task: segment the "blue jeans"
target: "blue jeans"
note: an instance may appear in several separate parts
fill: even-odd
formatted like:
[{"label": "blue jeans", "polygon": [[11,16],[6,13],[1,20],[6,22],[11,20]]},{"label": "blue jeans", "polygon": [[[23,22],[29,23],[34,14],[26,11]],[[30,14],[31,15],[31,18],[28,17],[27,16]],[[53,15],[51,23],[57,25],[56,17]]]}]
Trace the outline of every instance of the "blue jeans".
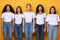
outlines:
[{"label": "blue jeans", "polygon": [[12,23],[8,22],[4,22],[3,24],[4,36],[4,40],[7,40],[7,34],[9,36],[9,40],[12,40]]},{"label": "blue jeans", "polygon": [[33,28],[32,24],[33,26],[32,22],[30,23],[25,23],[25,28],[24,26],[25,32],[26,40],[28,40],[29,35],[30,36],[30,40],[32,40],[32,28]]},{"label": "blue jeans", "polygon": [[48,30],[48,40],[57,40],[57,25],[49,25]]},{"label": "blue jeans", "polygon": [[44,36],[44,26],[45,28],[44,24],[40,25],[36,24],[36,40],[43,40]]},{"label": "blue jeans", "polygon": [[17,25],[19,24],[15,24],[15,27],[14,28],[16,40],[19,40],[20,37],[20,40],[22,40],[22,24]]}]

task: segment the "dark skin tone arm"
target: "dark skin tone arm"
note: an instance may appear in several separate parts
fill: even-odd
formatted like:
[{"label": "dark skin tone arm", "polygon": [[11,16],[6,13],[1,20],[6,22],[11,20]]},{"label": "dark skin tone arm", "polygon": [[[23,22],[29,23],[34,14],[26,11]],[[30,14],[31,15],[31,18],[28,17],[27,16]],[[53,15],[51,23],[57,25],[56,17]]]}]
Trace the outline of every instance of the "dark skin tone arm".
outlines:
[{"label": "dark skin tone arm", "polygon": [[47,33],[48,31],[48,22],[46,22],[46,23]]}]

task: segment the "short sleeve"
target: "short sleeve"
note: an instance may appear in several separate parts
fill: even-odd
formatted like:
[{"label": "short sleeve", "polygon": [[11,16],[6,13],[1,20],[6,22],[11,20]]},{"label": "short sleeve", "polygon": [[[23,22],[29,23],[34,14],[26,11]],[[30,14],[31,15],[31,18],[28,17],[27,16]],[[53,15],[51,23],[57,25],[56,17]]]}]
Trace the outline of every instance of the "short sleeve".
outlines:
[{"label": "short sleeve", "polygon": [[4,18],[5,15],[4,14],[3,12],[1,18]]},{"label": "short sleeve", "polygon": [[44,13],[44,18],[46,18],[46,13]]},{"label": "short sleeve", "polygon": [[36,16],[34,12],[33,14],[33,18],[36,18]]},{"label": "short sleeve", "polygon": [[25,18],[25,14],[23,14],[22,17]]},{"label": "short sleeve", "polygon": [[49,16],[47,16],[45,20],[47,23],[49,20]]},{"label": "short sleeve", "polygon": [[12,13],[12,17],[14,20],[15,15],[14,17],[14,13]]},{"label": "short sleeve", "polygon": [[57,16],[58,18],[58,22],[60,22],[59,16]]}]

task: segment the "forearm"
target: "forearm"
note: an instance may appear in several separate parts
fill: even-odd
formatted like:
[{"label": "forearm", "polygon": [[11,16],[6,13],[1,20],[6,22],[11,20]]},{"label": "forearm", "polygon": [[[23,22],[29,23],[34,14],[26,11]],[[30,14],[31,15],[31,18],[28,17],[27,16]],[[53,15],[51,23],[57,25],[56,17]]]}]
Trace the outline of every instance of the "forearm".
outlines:
[{"label": "forearm", "polygon": [[22,25],[24,29],[24,24],[25,21],[23,17],[22,23],[23,25]]},{"label": "forearm", "polygon": [[33,28],[35,28],[35,19],[33,19]]},{"label": "forearm", "polygon": [[14,20],[13,18],[12,25],[13,30],[14,28]]},{"label": "forearm", "polygon": [[2,30],[3,28],[3,20],[5,19],[2,19]]}]

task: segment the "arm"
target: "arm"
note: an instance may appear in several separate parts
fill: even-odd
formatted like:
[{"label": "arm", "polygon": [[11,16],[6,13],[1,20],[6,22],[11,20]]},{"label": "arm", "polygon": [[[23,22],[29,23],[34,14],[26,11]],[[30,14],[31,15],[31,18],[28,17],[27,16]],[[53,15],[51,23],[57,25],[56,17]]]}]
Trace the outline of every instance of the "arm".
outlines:
[{"label": "arm", "polygon": [[36,25],[35,19],[34,17],[33,20],[33,34],[35,30],[35,23]]},{"label": "arm", "polygon": [[14,24],[15,20],[13,18],[12,23],[12,27],[14,30]]},{"label": "arm", "polygon": [[23,28],[23,34],[24,32],[24,25],[25,19],[23,18],[22,22],[23,26],[22,24]]},{"label": "arm", "polygon": [[46,24],[45,19],[47,18],[44,18],[44,25],[45,23],[44,33],[46,30]]},{"label": "arm", "polygon": [[13,18],[12,23],[12,32],[14,32],[14,22],[15,20]]},{"label": "arm", "polygon": [[2,29],[1,27],[2,31],[3,33],[3,21],[4,19],[2,17]]},{"label": "arm", "polygon": [[48,31],[48,22],[46,22],[46,23],[47,33]]}]

